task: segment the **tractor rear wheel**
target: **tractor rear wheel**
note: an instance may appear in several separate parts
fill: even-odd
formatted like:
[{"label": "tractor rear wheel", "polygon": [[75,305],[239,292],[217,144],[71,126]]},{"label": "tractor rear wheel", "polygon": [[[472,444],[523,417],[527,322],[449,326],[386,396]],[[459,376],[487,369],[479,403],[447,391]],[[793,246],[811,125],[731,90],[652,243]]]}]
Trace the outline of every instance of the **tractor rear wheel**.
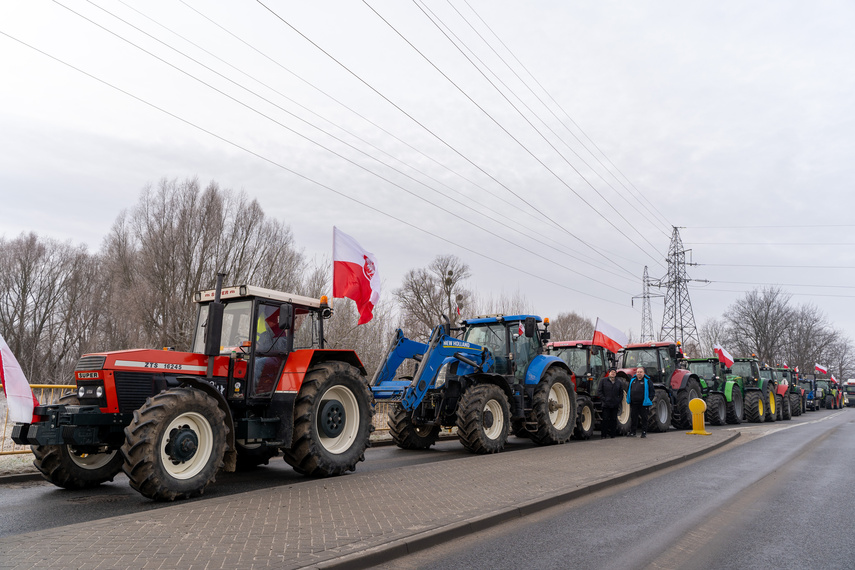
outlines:
[{"label": "tractor rear wheel", "polygon": [[648,412],[648,430],[652,432],[666,432],[669,428],[672,422],[672,407],[668,393],[663,389],[655,389],[652,405]]},{"label": "tractor rear wheel", "polygon": [[191,498],[202,494],[207,486],[214,481],[217,473],[222,466],[228,431],[225,421],[225,414],[214,398],[197,389],[182,387],[161,392],[147,399],[145,404],[134,412],[134,418],[125,429],[126,442],[121,449],[125,459],[124,470],[130,480],[130,485],[145,497],[155,500],[169,500]]},{"label": "tractor rear wheel", "polygon": [[794,393],[790,393],[788,396],[790,403],[791,416],[800,416],[802,412],[800,398],[798,394]]},{"label": "tractor rear wheel", "polygon": [[732,390],[731,401],[726,403],[727,424],[741,424],[744,416],[744,409],[742,392],[738,385],[734,385]]},{"label": "tractor rear wheel", "polygon": [[373,411],[371,391],[357,368],[344,362],[328,361],[316,365],[306,373],[295,403],[292,447],[283,450],[283,459],[298,472],[304,475],[321,477],[339,475],[349,471],[354,471],[358,462],[363,461],[366,448],[370,445],[370,434],[374,429],[372,422]]},{"label": "tractor rear wheel", "polygon": [[792,413],[791,400],[789,394],[785,395],[779,397],[779,403],[781,412],[780,419],[786,421],[792,419]]},{"label": "tractor rear wheel", "polygon": [[408,450],[422,450],[427,449],[436,443],[441,427],[440,425],[417,426],[412,422],[412,413],[405,410],[402,405],[398,402],[388,414],[388,422],[390,434],[398,447]]},{"label": "tractor rear wheel", "polygon": [[764,393],[758,390],[748,390],[745,395],[745,421],[753,423],[761,423],[765,421],[765,416]]},{"label": "tractor rear wheel", "polygon": [[[536,387],[532,400],[531,420],[535,422],[537,430],[531,434],[531,439],[539,445],[562,444],[569,440],[573,434],[576,426],[577,400],[572,378],[569,373],[560,368],[554,367],[547,370]],[[593,408],[591,408],[591,419],[590,428],[593,432]]]},{"label": "tractor rear wheel", "polygon": [[[627,396],[625,389],[622,393],[622,398],[620,408],[618,409],[617,422],[617,435],[625,435],[629,433],[631,425],[630,405],[626,402]],[[653,413],[651,409],[651,414]]]},{"label": "tractor rear wheel", "polygon": [[825,397],[825,406],[823,406],[827,409],[832,409],[833,401],[833,399],[830,395]]},{"label": "tractor rear wheel", "polygon": [[692,414],[689,408],[689,402],[693,399],[702,397],[701,387],[696,379],[689,379],[686,384],[685,388],[678,391],[674,408],[672,415],[672,422],[675,428],[682,429],[691,427]]},{"label": "tractor rear wheel", "polygon": [[726,404],[724,396],[720,394],[710,394],[706,400],[707,408],[705,413],[707,424],[719,426],[725,424],[727,420],[727,415]]},{"label": "tractor rear wheel", "polygon": [[[33,463],[46,480],[57,486],[73,490],[91,488],[113,479],[122,470],[123,458],[118,449],[109,450],[106,446],[99,447],[97,451],[91,450],[84,452],[70,445],[33,445],[31,449],[35,457]],[[80,405],[76,395],[67,395],[59,399],[58,403],[66,405]]]},{"label": "tractor rear wheel", "polygon": [[504,447],[508,437],[510,428],[510,409],[506,394],[500,387],[490,384],[476,384],[469,387],[459,400],[457,414],[457,423],[458,436],[463,446],[473,453],[482,454],[499,453]]},{"label": "tractor rear wheel", "polygon": [[594,431],[594,410],[592,401],[586,395],[577,399],[577,415],[575,428],[572,437],[576,440],[589,440]]}]

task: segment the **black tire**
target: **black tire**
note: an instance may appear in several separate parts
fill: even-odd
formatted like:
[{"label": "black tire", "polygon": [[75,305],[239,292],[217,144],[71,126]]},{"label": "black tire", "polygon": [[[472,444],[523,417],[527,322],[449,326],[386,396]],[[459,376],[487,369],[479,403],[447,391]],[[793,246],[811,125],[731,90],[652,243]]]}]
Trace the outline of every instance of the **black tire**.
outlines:
[{"label": "black tire", "polygon": [[698,381],[694,379],[689,379],[686,384],[685,388],[678,391],[672,415],[672,423],[676,429],[686,429],[691,427],[692,419],[692,414],[689,408],[689,403],[693,398],[702,398],[702,392]]},{"label": "black tire", "polygon": [[505,393],[500,387],[490,384],[477,384],[469,387],[459,399],[457,414],[457,423],[458,437],[465,448],[474,453],[481,454],[488,454],[500,452],[505,446],[510,430],[510,407]]},{"label": "black tire", "polygon": [[732,390],[731,401],[726,403],[727,424],[741,424],[743,420],[745,408],[744,405],[742,392],[738,385],[734,385]]},{"label": "black tire", "polygon": [[283,459],[300,474],[316,477],[336,476],[355,469],[358,462],[363,461],[366,448],[370,446],[370,434],[375,430],[371,420],[374,413],[372,402],[373,398],[367,382],[356,367],[343,362],[327,361],[314,366],[306,373],[295,403],[294,414],[294,429],[291,448],[283,449]]},{"label": "black tire", "polygon": [[398,447],[408,450],[426,450],[436,443],[441,429],[440,425],[426,426],[415,426],[412,421],[412,413],[405,410],[402,405],[399,403],[394,405],[393,409],[388,415],[388,423],[391,437]]},{"label": "black tire", "polygon": [[[535,424],[537,429],[530,434],[531,440],[540,445],[562,444],[568,441],[573,434],[576,426],[577,404],[575,389],[570,374],[561,368],[553,367],[546,371],[536,387],[532,400],[532,409],[530,413],[529,422]],[[593,414],[590,428],[593,430]]]},{"label": "black tire", "polygon": [[617,420],[617,430],[616,428],[617,435],[625,435],[629,433],[631,426],[630,405],[626,402],[627,396],[625,389],[622,394],[621,406],[618,411]]},{"label": "black tire", "polygon": [[709,394],[706,400],[707,408],[705,414],[705,419],[708,424],[717,426],[724,425],[727,420],[727,416],[726,403],[723,395],[719,394]]},{"label": "black tire", "polygon": [[764,393],[758,390],[748,390],[745,395],[744,407],[745,421],[753,423],[760,423],[764,422],[766,416],[765,411],[767,406],[764,403]]},{"label": "black tire", "polygon": [[[33,445],[31,449],[35,457],[33,464],[46,480],[57,486],[73,490],[91,488],[112,480],[121,471],[124,460],[120,451],[103,446],[95,453],[84,453],[70,445]],[[80,405],[76,395],[67,395],[60,398],[58,403],[71,406]]]},{"label": "black tire", "polygon": [[593,435],[595,415],[593,404],[590,398],[584,396],[577,399],[576,412],[577,410],[575,426],[572,437],[576,440],[588,440]]},{"label": "black tire", "polygon": [[275,447],[270,447],[263,442],[253,443],[249,443],[245,441],[235,441],[237,455],[236,464],[237,471],[246,471],[251,470],[261,465],[267,465],[272,458],[278,455],[279,450]]},{"label": "black tire", "polygon": [[802,413],[801,404],[801,400],[798,394],[794,393],[789,393],[788,397],[790,401],[790,408],[792,416],[800,416]]},{"label": "black tire", "polygon": [[780,419],[784,421],[792,420],[792,412],[791,401],[788,393],[787,395],[783,396],[779,396],[780,400]]},{"label": "black tire", "polygon": [[653,432],[666,432],[672,423],[672,405],[668,394],[666,390],[656,388],[651,406],[648,411],[648,431]]},{"label": "black tire", "polygon": [[217,473],[222,466],[228,432],[225,422],[225,413],[214,398],[197,389],[181,387],[161,392],[147,399],[144,405],[134,412],[134,418],[125,429],[125,442],[121,449],[125,459],[124,470],[130,480],[130,485],[148,499],[169,501],[194,497],[202,494],[207,486],[215,480]]},{"label": "black tire", "polygon": [[768,391],[764,392],[764,403],[766,406],[765,418],[766,422],[775,422],[778,417],[778,412],[779,406],[777,406],[777,399],[776,395],[772,389],[768,389]]}]

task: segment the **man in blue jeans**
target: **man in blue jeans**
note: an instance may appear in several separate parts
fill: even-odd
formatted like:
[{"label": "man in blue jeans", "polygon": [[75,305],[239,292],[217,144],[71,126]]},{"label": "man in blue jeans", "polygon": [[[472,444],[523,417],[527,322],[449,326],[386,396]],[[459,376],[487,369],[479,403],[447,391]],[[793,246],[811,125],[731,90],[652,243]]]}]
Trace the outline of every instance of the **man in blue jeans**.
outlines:
[{"label": "man in blue jeans", "polygon": [[647,376],[643,367],[639,366],[636,370],[636,375],[631,380],[627,392],[627,403],[630,404],[631,426],[629,436],[635,437],[639,423],[640,423],[642,438],[646,438],[646,431],[648,423],[648,409],[652,404],[654,393],[654,389],[649,377]]}]

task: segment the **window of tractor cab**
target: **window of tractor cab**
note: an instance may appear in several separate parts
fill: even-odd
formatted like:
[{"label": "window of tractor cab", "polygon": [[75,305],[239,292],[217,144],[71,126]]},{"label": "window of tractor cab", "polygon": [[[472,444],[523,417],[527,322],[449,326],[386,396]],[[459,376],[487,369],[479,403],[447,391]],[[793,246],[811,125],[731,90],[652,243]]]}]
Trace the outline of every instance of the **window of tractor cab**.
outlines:
[{"label": "window of tractor cab", "polygon": [[827,390],[829,389],[829,385],[827,381],[817,381],[816,383],[818,389],[822,389]]},{"label": "window of tractor cab", "polygon": [[[221,353],[228,353],[235,349],[250,338],[250,331],[252,308],[252,300],[240,300],[231,302],[224,302],[223,326],[220,341]],[[193,353],[203,353],[205,345],[205,333],[207,325],[209,304],[199,305],[199,310],[193,343]]]},{"label": "window of tractor cab", "polygon": [[846,393],[849,394],[855,394],[855,385],[851,385],[847,384],[845,387]]},{"label": "window of tractor cab", "polygon": [[653,374],[658,375],[659,371],[659,367],[656,348],[653,347],[649,348],[628,350],[623,353],[623,359],[621,368],[631,368],[644,367],[645,371],[648,375]]},{"label": "window of tractor cab", "polygon": [[800,384],[801,387],[808,391],[812,391],[813,387],[810,381],[801,381]]},{"label": "window of tractor cab", "polygon": [[753,378],[754,376],[752,369],[751,362],[735,362],[732,367],[732,373],[743,378]]},{"label": "window of tractor cab", "polygon": [[768,370],[760,370],[760,378],[766,380],[771,380],[774,378],[773,373],[772,371],[767,369]]},{"label": "window of tractor cab", "polygon": [[586,374],[587,370],[587,349],[572,347],[570,348],[563,348],[554,353],[557,356],[562,359],[576,376],[582,376]]},{"label": "window of tractor cab", "polygon": [[708,380],[712,379],[715,374],[715,367],[713,362],[688,362],[688,370],[702,378]]},{"label": "window of tractor cab", "polygon": [[508,357],[507,330],[504,323],[490,323],[488,324],[477,324],[469,326],[464,334],[464,341],[488,348],[494,359],[494,369],[497,374],[510,374],[510,365]]}]

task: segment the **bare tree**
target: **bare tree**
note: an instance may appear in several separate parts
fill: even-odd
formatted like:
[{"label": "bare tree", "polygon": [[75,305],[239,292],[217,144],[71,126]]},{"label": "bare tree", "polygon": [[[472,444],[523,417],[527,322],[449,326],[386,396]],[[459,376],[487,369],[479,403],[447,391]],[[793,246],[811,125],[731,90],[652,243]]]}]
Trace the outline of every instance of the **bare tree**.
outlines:
[{"label": "bare tree", "polygon": [[510,315],[527,314],[535,314],[532,305],[521,291],[517,290],[509,294],[503,292],[497,295],[493,294],[484,295],[482,294],[473,294],[465,316],[472,318],[472,316],[492,314]]},{"label": "bare tree", "polygon": [[594,322],[587,318],[575,312],[560,313],[558,316],[551,320],[550,325],[551,336],[553,340],[581,340],[593,338],[594,326]]},{"label": "bare tree", "polygon": [[733,342],[730,335],[728,323],[724,318],[709,318],[702,323],[698,330],[699,334],[700,344],[698,348],[698,355],[713,356],[713,346],[717,344],[722,346],[730,352],[733,348]]},{"label": "bare tree", "polygon": [[431,330],[440,323],[441,315],[446,315],[453,325],[458,319],[457,306],[467,308],[472,294],[464,287],[463,282],[470,277],[469,266],[453,255],[438,255],[427,268],[409,270],[404,277],[402,286],[394,291],[394,296],[401,308],[403,326],[411,337],[424,340],[429,336]]},{"label": "bare tree", "polygon": [[769,287],[759,290],[753,290],[734,303],[726,313],[730,332],[738,355],[755,354],[763,361],[771,363],[778,361],[778,355],[782,354],[787,329],[792,321],[792,310],[789,305],[790,296],[777,287]]}]

